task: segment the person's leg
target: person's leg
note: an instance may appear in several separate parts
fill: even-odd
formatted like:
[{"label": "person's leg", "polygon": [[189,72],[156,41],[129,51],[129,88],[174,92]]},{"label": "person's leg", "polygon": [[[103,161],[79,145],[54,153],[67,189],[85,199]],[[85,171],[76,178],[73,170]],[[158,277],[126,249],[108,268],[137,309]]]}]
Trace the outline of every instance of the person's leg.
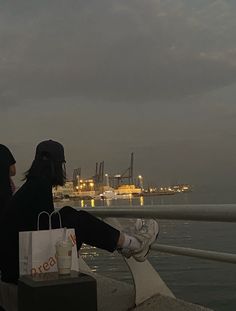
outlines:
[{"label": "person's leg", "polygon": [[94,216],[84,211],[78,211],[71,207],[67,206],[61,209],[60,212],[63,226],[70,228],[74,228],[76,234],[77,244],[78,250],[83,243],[103,249],[108,250],[106,251],[112,252],[116,250],[117,246],[120,236],[120,232],[116,229]]},{"label": "person's leg", "polygon": [[138,261],[145,261],[151,246],[155,241],[159,232],[159,228],[158,223],[154,220],[138,221],[135,229],[135,233],[131,235],[121,232],[108,224],[88,213],[84,211],[78,211],[71,207],[68,206],[61,208],[60,212],[63,226],[66,227],[75,229],[77,243],[77,247],[79,250],[83,242],[84,243],[112,252],[118,249],[122,255],[128,258],[132,256]]}]

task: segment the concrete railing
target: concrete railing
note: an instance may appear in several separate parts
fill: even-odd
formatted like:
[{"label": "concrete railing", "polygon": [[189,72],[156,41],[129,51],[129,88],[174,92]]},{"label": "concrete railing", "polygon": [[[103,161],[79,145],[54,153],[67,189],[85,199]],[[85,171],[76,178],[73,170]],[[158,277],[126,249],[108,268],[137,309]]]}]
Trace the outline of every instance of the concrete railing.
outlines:
[{"label": "concrete railing", "polygon": [[87,211],[88,211],[98,217],[104,218],[107,217],[144,218],[154,218],[163,219],[184,220],[203,221],[224,222],[236,222],[236,204],[226,204],[222,205],[146,205],[145,207],[133,206],[124,206],[120,207],[116,206],[112,207],[113,206],[108,207],[82,208]]},{"label": "concrete railing", "polygon": [[[225,204],[223,205],[148,205],[144,206],[146,207],[132,206],[125,206],[119,207],[117,206],[89,208],[83,208],[85,210],[100,218],[106,218],[110,217],[119,218],[151,218],[164,219],[197,221],[220,222],[236,222],[236,204]],[[152,246],[152,250],[171,254],[187,256],[230,263],[236,263],[236,254],[218,252],[212,251],[181,247],[159,244],[158,243]],[[81,208],[76,208],[80,210]]]}]

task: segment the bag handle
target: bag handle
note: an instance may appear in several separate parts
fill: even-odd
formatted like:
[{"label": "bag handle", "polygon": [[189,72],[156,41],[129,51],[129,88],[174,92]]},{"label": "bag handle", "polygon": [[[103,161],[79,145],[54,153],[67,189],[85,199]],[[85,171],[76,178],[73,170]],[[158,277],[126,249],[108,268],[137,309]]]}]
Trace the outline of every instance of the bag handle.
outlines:
[{"label": "bag handle", "polygon": [[41,215],[46,214],[48,217],[49,219],[50,216],[48,212],[44,211],[43,211],[38,214],[37,223],[37,230],[39,230],[40,220]]},{"label": "bag handle", "polygon": [[51,219],[52,221],[52,216],[55,214],[57,214],[59,219],[60,227],[61,229],[62,227],[62,223],[61,216],[59,212],[60,211],[53,211],[49,216],[49,229],[52,229],[52,223]]},{"label": "bag handle", "polygon": [[52,217],[54,214],[58,214],[60,226],[60,228],[62,228],[62,224],[61,217],[60,213],[57,211],[53,211],[50,215],[48,212],[44,211],[43,211],[38,214],[37,223],[37,230],[39,230],[40,224],[40,219],[41,215],[46,214],[48,216],[49,226],[49,230],[53,229],[52,228]]}]

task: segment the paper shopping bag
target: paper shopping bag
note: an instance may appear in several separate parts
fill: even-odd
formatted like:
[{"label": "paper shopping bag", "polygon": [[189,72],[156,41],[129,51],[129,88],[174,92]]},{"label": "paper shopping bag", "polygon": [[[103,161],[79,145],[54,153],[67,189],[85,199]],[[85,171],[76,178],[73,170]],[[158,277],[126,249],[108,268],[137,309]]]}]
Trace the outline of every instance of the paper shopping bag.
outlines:
[{"label": "paper shopping bag", "polygon": [[76,241],[75,233],[74,229],[68,229],[62,228],[57,229],[41,230],[31,231],[19,232],[19,269],[20,275],[30,274],[34,274],[50,272],[57,272],[56,254],[56,250],[55,246],[58,241],[64,239],[66,233],[66,238],[69,238],[72,242],[72,264],[71,269],[77,271],[79,270],[78,263],[78,259]]}]

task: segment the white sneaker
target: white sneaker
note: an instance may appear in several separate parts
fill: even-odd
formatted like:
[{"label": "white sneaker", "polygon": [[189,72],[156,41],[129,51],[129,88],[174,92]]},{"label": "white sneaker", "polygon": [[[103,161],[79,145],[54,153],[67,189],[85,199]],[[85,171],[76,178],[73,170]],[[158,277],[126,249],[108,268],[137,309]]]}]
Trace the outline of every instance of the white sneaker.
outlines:
[{"label": "white sneaker", "polygon": [[135,260],[141,262],[145,261],[149,252],[151,246],[156,240],[159,233],[159,227],[158,223],[154,219],[144,220],[139,219],[136,221],[135,228],[135,232],[133,235],[140,243],[140,248],[136,250],[132,250],[125,248],[120,250],[119,252],[124,256],[129,259],[132,255],[133,256]]},{"label": "white sneaker", "polygon": [[151,220],[142,220],[137,223],[136,224],[137,233],[135,235],[136,238],[140,241],[141,245],[139,250],[135,251],[134,252],[132,256],[133,256],[135,260],[141,262],[145,261],[150,250],[151,245],[155,242],[158,236],[159,232],[159,227],[158,222],[153,219],[149,219]]}]

